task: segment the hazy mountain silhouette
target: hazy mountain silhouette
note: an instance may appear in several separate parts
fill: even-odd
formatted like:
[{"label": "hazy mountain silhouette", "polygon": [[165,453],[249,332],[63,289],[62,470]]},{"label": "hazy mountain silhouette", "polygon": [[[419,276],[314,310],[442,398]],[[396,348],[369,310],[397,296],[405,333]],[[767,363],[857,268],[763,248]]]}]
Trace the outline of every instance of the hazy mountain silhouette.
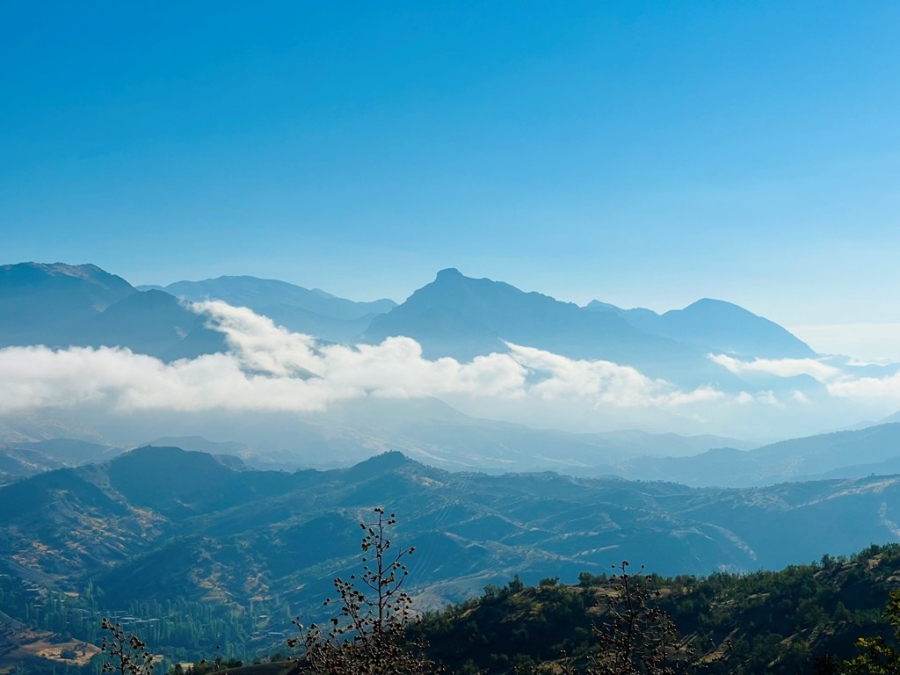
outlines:
[{"label": "hazy mountain silhouette", "polygon": [[738,487],[775,484],[783,482],[828,478],[849,478],[867,476],[872,474],[887,475],[900,471],[900,423],[888,423],[857,430],[843,431],[781,441],[743,452],[733,448],[715,448],[691,457],[643,458],[628,460],[615,467],[609,467],[609,472],[630,479],[657,480],[672,480],[695,486],[727,486]]},{"label": "hazy mountain silhouette", "polygon": [[57,439],[29,442],[16,442],[0,443],[0,483],[5,483],[59,468],[76,466],[87,463],[107,460],[121,453],[124,449],[70,438],[55,438]]},{"label": "hazy mountain silhouette", "polygon": [[370,322],[377,314],[371,313],[352,319],[341,319],[316,313],[306,309],[292,305],[284,304],[274,304],[255,311],[269,318],[278,325],[292,331],[312,335],[324,341],[340,343],[352,343],[368,326]]},{"label": "hazy mountain silhouette", "polygon": [[75,414],[57,409],[41,409],[39,410],[10,412],[0,415],[0,443],[24,443],[58,439],[73,439],[108,446],[107,440],[94,429],[87,425]]},{"label": "hazy mountain silhouette", "polygon": [[24,263],[0,267],[0,308],[5,319],[0,326],[0,346],[40,344],[55,348],[74,346],[119,346],[168,360],[224,350],[223,335],[205,327],[203,318],[187,309],[172,295],[158,291],[140,292],[118,276],[112,275],[92,265],[80,265]]},{"label": "hazy mountain silhouette", "polygon": [[508,351],[504,341],[545,350],[577,359],[600,359],[635,367],[648,376],[659,377],[688,386],[712,384],[724,389],[740,388],[740,380],[707,358],[707,349],[645,332],[613,312],[590,311],[536,292],[526,293],[506,283],[465,277],[453,268],[438,273],[435,281],[418,290],[407,300],[387,313],[374,317],[363,337],[366,341],[377,342],[391,336],[404,335],[419,341],[427,358],[449,356],[467,361],[479,355]]},{"label": "hazy mountain silhouette", "polygon": [[[534,292],[526,293],[506,283],[465,277],[455,269],[444,270],[399,306],[388,300],[359,303],[279,281],[244,277],[225,277],[197,282],[177,282],[163,290],[138,291],[122,279],[91,265],[25,263],[0,267],[0,308],[7,318],[0,326],[0,346],[42,344],[56,348],[75,346],[121,346],[168,361],[226,350],[224,335],[205,326],[205,319],[181,304],[174,293],[189,301],[216,297],[234,305],[247,306],[291,330],[307,333],[327,342],[376,342],[401,334],[419,341],[427,358],[450,356],[461,360],[508,349],[507,343],[537,348],[576,359],[607,360],[687,388],[709,385],[721,391],[737,393],[750,385],[708,357],[710,351],[722,351],[745,357],[762,356],[772,358],[813,356],[810,348],[779,326],[729,303],[707,300],[659,316],[648,310],[623,310],[594,301],[587,309]],[[773,378],[765,385],[772,390],[814,390],[821,385],[805,375],[792,378]]]},{"label": "hazy mountain silhouette", "polygon": [[624,309],[595,300],[584,308],[590,311],[616,314],[637,328],[648,333],[706,347],[718,352],[753,358],[804,358],[816,356],[815,352],[807,345],[781,326],[731,303],[719,300],[702,299],[683,309],[668,311],[660,315],[646,308]]},{"label": "hazy mountain silhouette", "polygon": [[108,460],[123,452],[123,448],[75,439],[67,438],[58,438],[28,443],[18,443],[8,444],[12,447],[27,449],[55,459],[68,466],[74,466],[83,464]]},{"label": "hazy mountain silhouette", "polygon": [[[399,401],[375,399],[343,402],[334,406],[325,414],[317,416],[302,433],[306,457],[315,456],[315,448],[328,449],[324,454],[332,458],[358,459],[359,455],[348,454],[355,439],[357,454],[397,449],[420,461],[451,470],[512,471],[554,470],[577,474],[596,473],[597,466],[642,456],[673,456],[692,455],[727,444],[746,449],[755,447],[746,441],[713,436],[682,436],[674,434],[657,434],[635,430],[592,433],[574,433],[556,429],[537,429],[524,425],[469,416],[434,398]],[[256,457],[240,455],[249,463],[266,469]]]},{"label": "hazy mountain silhouette", "polygon": [[93,265],[45,264],[31,262],[0,266],[0,313],[4,317],[0,327],[0,346],[34,344],[49,341],[57,345],[73,327],[88,318],[99,314],[113,304],[137,292],[132,286],[118,276],[112,275]]},{"label": "hazy mountain silhouette", "polygon": [[176,437],[164,436],[142,444],[144,446],[171,447],[177,447],[187,451],[203,452],[212,455],[230,454],[236,455],[248,449],[247,444],[236,442],[221,442],[211,441],[201,436]]},{"label": "hazy mountain silhouette", "polygon": [[40,452],[26,448],[0,445],[0,485],[63,467],[67,465]]},{"label": "hazy mountain silhouette", "polygon": [[330,341],[350,342],[357,335],[372,343],[393,335],[406,335],[421,342],[426,357],[450,356],[466,360],[482,354],[506,350],[506,341],[581,359],[601,359],[636,367],[640,372],[688,386],[711,384],[725,390],[741,388],[741,380],[707,358],[709,349],[746,356],[793,357],[814,355],[807,346],[778,325],[729,303],[704,299],[686,308],[658,315],[646,309],[624,310],[595,301],[585,309],[538,293],[526,293],[506,283],[465,277],[454,269],[447,269],[399,306],[389,300],[355,302],[283,282],[249,277],[224,277],[196,282],[180,281],[160,290],[139,291],[125,281],[92,265],[22,263],[0,267],[0,308],[8,319],[0,328],[0,345],[45,344],[49,346],[121,346],[169,360],[224,350],[223,336],[205,327],[203,319],[180,304],[174,296],[193,301],[214,298],[267,315],[280,325]]},{"label": "hazy mountain silhouette", "polygon": [[90,345],[125,346],[136,352],[152,355],[168,361],[184,358],[194,358],[200,355],[224,351],[226,347],[223,334],[205,327],[205,318],[187,309],[172,295],[159,291],[148,291],[133,294],[113,305],[83,326],[83,339]]},{"label": "hazy mountain silhouette", "polygon": [[[475,470],[493,472],[555,470],[578,475],[597,475],[600,468],[643,456],[664,457],[694,455],[715,447],[730,446],[748,450],[757,444],[733,438],[708,435],[689,436],[636,430],[578,433],[556,429],[537,429],[526,425],[469,416],[434,398],[399,400],[372,398],[336,403],[326,411],[317,413],[232,416],[215,414],[202,421],[196,416],[184,427],[173,427],[188,435],[153,437],[167,422],[151,418],[147,424],[113,414],[107,419],[94,420],[121,444],[171,446],[223,456],[235,456],[251,468],[269,470],[325,469],[346,466],[387,450],[400,450],[414,459],[449,470]],[[94,430],[27,419],[25,415],[0,418],[0,442],[35,450],[45,448],[55,458],[50,446],[33,442],[46,439],[77,446],[76,438],[90,443],[92,447],[109,447],[113,445]],[[198,433],[217,440],[205,440]]]},{"label": "hazy mountain silhouette", "polygon": [[188,301],[221,300],[235,306],[248,307],[292,331],[310,334],[328,341],[347,342],[363,331],[375,315],[389,311],[397,304],[393,300],[385,299],[368,302],[356,302],[335,296],[319,289],[308,289],[279,280],[262,279],[250,276],[223,276],[218,278],[199,281],[179,281],[165,287],[165,291]]}]

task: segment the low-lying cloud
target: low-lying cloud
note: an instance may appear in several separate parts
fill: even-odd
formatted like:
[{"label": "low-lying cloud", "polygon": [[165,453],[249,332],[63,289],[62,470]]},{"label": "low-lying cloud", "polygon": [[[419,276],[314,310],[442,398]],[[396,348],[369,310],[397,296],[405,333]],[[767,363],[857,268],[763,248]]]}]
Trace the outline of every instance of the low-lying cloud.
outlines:
[{"label": "low-lying cloud", "polygon": [[828,392],[834,396],[861,400],[880,401],[885,400],[900,401],[900,372],[880,378],[874,377],[864,377],[844,380],[831,383],[827,385]]},{"label": "low-lying cloud", "polygon": [[599,406],[604,405],[628,407],[657,406],[673,406],[721,399],[725,395],[711,387],[703,387],[690,391],[685,391],[663,380],[648,378],[636,369],[606,361],[575,360],[538,349],[507,343],[510,349],[510,356],[530,373],[545,376],[528,387],[528,393],[546,400],[569,398],[593,400]]},{"label": "low-lying cloud", "polygon": [[[724,355],[709,356],[716,364],[748,381],[747,391],[726,393],[712,385],[691,389],[645,375],[636,369],[601,360],[577,360],[528,346],[508,344],[508,350],[461,362],[451,358],[425,359],[419,344],[410,338],[394,337],[375,345],[322,345],[310,336],[285,330],[248,309],[233,307],[219,301],[194,305],[226,339],[228,352],[168,363],[121,348],[86,348],[52,349],[40,346],[0,348],[0,415],[47,407],[101,410],[114,413],[292,413],[317,413],[345,401],[373,398],[398,400],[425,397],[440,397],[469,414],[570,429],[645,427],[695,433],[710,430],[776,434],[775,429],[820,430],[823,410],[829,410],[827,418],[849,424],[864,417],[862,406],[887,414],[900,403],[900,375],[862,377],[871,373],[813,359],[740,361]],[[777,381],[801,375],[816,379],[816,387],[777,386]]]},{"label": "low-lying cloud", "polygon": [[720,398],[722,394],[709,387],[687,392],[665,381],[648,378],[635,369],[605,361],[574,360],[537,349],[510,344],[508,353],[495,353],[463,363],[451,358],[425,359],[419,343],[407,337],[392,337],[377,345],[320,345],[310,336],[289,332],[250,310],[215,301],[196,304],[194,309],[208,316],[210,326],[224,333],[230,351],[167,364],[122,348],[85,348],[53,349],[39,346],[0,349],[0,413],[49,406],[55,407],[97,403],[118,411],[165,410],[188,411],[219,410],[320,411],[335,402],[366,397],[407,398],[448,395],[513,399],[527,397],[549,400],[579,399],[600,406],[634,407],[649,406],[676,406]]},{"label": "low-lying cloud", "polygon": [[813,358],[791,359],[756,359],[752,361],[741,361],[723,354],[710,354],[709,359],[738,376],[761,374],[784,378],[807,375],[824,384],[847,377],[839,368]]}]

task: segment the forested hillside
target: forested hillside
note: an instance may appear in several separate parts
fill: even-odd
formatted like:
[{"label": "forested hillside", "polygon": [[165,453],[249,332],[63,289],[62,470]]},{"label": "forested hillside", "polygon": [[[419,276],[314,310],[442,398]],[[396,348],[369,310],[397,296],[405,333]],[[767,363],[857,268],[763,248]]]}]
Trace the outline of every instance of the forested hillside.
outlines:
[{"label": "forested hillside", "polygon": [[[719,573],[705,577],[645,575],[634,566],[626,567],[632,588],[644,592],[647,603],[639,618],[646,635],[657,629],[663,616],[675,630],[669,657],[692,665],[683,672],[739,675],[870,672],[847,669],[845,662],[860,653],[855,643],[860,637],[886,636],[888,645],[895,630],[882,611],[891,591],[900,586],[900,545],[874,546],[848,558],[824,556],[821,561],[777,571],[739,575]],[[528,587],[516,577],[503,586],[488,585],[480,597],[425,615],[422,621],[409,626],[406,639],[410,645],[424,640],[431,644],[424,656],[448,673],[497,675],[580,672],[601,660],[610,643],[600,638],[611,624],[610,611],[622,612],[622,568],[603,575],[582,574],[577,585],[562,584],[554,577]],[[228,639],[202,654],[209,662],[194,669],[196,674],[219,670],[246,675],[270,675],[295,671],[292,661],[303,653],[287,644],[297,630],[280,637],[274,649],[257,644],[259,635],[243,634],[240,616],[218,617],[199,604],[140,607],[156,613],[158,620],[124,619],[127,633],[141,636],[151,650],[167,657],[161,665],[170,670],[186,653],[155,649],[159,643],[171,644],[175,632],[193,630]],[[99,621],[72,622],[70,617],[92,614],[58,598],[43,598],[43,610],[25,617],[28,624],[48,630],[31,632],[32,641],[56,646],[55,655],[69,652],[71,659],[37,659],[26,650],[11,654],[6,644],[0,668],[8,672],[15,663],[26,673],[97,673],[103,661],[96,646],[102,638]],[[0,598],[8,609],[22,608],[29,598],[18,597],[6,578]],[[0,614],[8,632],[15,622],[8,616]]]},{"label": "forested hillside", "polygon": [[[894,633],[883,613],[890,591],[900,586],[900,545],[881,547],[874,546],[848,558],[824,556],[821,561],[774,572],[761,571],[742,575],[719,573],[705,577],[644,575],[648,590],[659,591],[658,603],[699,655],[718,657],[702,659],[700,672],[742,675],[769,673],[827,673],[829,665],[855,656],[857,638]],[[550,577],[536,586],[525,586],[515,579],[503,587],[489,586],[481,597],[428,616],[417,633],[431,642],[430,656],[461,672],[508,673],[516,666],[523,668],[562,663],[562,653],[574,664],[584,664],[598,650],[598,641],[591,629],[604,621],[605,598],[618,587],[606,576],[582,575],[579,585],[565,585]]]},{"label": "forested hillside", "polygon": [[483,597],[428,616],[422,634],[432,642],[434,658],[460,669],[469,661],[490,672],[505,673],[512,664],[554,659],[561,648],[574,659],[589,654],[592,622],[603,614],[594,608],[613,565],[628,559],[647,568],[652,589],[665,595],[662,606],[700,651],[732,641],[728,673],[791,672],[830,652],[849,657],[855,637],[882,629],[881,610],[900,577],[900,548],[870,548],[851,559],[840,558],[875,542],[891,542],[900,502],[900,478],[888,477],[792,484],[740,490],[691,489],[677,484],[578,479],[554,474],[490,475],[445,473],[391,452],[346,470],[289,472],[236,471],[208,454],[147,446],[99,465],[52,471],[0,488],[0,610],[7,629],[0,643],[0,669],[37,656],[74,667],[96,653],[102,617],[112,617],[170,660],[196,661],[220,648],[226,656],[248,662],[284,649],[295,617],[321,622],[334,575],[349,578],[359,570],[359,521],[381,504],[402,515],[395,534],[399,544],[418,549],[408,562],[408,590],[418,611],[435,611],[484,591]]}]

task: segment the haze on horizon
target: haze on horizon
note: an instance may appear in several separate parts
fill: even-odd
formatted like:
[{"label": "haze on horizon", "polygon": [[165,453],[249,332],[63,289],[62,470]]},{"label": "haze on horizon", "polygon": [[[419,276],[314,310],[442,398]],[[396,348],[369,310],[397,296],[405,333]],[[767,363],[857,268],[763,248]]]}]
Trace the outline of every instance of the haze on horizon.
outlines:
[{"label": "haze on horizon", "polygon": [[887,1],[852,6],[836,3],[580,3],[441,7],[417,4],[242,7],[205,3],[142,6],[6,3],[0,8],[4,101],[0,106],[0,216],[4,261],[94,263],[139,285],[238,274],[275,278],[357,299],[404,298],[447,266],[583,304],[595,298],[625,307],[680,308],[704,296],[725,299],[786,326],[821,352],[838,352],[865,359],[900,359],[900,313],[890,291],[898,286],[898,128],[900,47],[895,39],[900,7]]}]

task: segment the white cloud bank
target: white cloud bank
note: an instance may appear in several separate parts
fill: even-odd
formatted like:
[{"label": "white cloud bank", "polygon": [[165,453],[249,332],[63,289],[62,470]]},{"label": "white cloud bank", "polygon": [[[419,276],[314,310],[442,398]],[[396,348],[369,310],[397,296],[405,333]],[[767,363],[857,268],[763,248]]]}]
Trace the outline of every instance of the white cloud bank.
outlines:
[{"label": "white cloud bank", "polygon": [[450,358],[424,359],[419,343],[406,337],[390,338],[378,345],[318,345],[313,338],[277,327],[270,320],[247,309],[233,307],[219,301],[195,304],[196,311],[206,314],[212,327],[224,333],[230,352],[167,363],[120,348],[71,348],[58,351],[41,346],[0,349],[0,412],[7,413],[32,408],[98,404],[117,411],[169,410],[191,412],[211,410],[322,411],[334,402],[367,397],[407,398],[448,395],[512,399],[530,397],[545,400],[575,400],[611,407],[675,406],[718,399],[724,395],[708,387],[686,392],[664,381],[651,379],[632,368],[604,361],[577,361],[529,347],[510,345],[510,353],[485,355],[464,364]]},{"label": "white cloud bank", "polygon": [[[710,354],[708,358],[739,376],[765,375],[780,378],[788,378],[803,375],[811,377],[823,385],[826,392],[833,397],[896,407],[900,405],[900,372],[888,372],[881,376],[862,375],[852,372],[855,367],[866,366],[850,359],[847,364],[850,368],[846,370],[818,359],[758,359],[744,362],[725,355],[716,355]],[[809,399],[803,392],[794,390],[790,397],[794,402],[805,404],[811,403]]]},{"label": "white cloud bank", "polygon": [[847,378],[846,374],[838,368],[816,359],[809,358],[795,359],[756,359],[752,361],[741,361],[723,354],[710,354],[709,359],[738,376],[743,376],[757,374],[770,375],[783,378],[805,375],[809,376],[824,384]]},{"label": "white cloud bank", "polygon": [[874,401],[883,401],[887,400],[900,403],[900,372],[892,375],[880,378],[872,377],[865,377],[854,379],[847,379],[842,381],[830,383],[827,387],[828,392],[834,396],[859,400]]},{"label": "white cloud bank", "polygon": [[626,407],[673,406],[722,399],[725,395],[710,387],[703,387],[690,391],[684,391],[663,380],[648,378],[632,367],[622,366],[606,361],[573,360],[566,357],[537,349],[509,344],[512,359],[532,373],[541,374],[546,378],[531,385],[527,393],[548,400],[571,398],[593,400],[596,404]]},{"label": "white cloud bank", "polygon": [[[864,377],[842,366],[811,359],[738,361],[727,356],[709,356],[714,362],[749,381],[748,392],[726,394],[710,386],[687,390],[663,380],[649,378],[634,368],[605,361],[576,360],[534,348],[510,344],[508,353],[495,353],[463,363],[451,358],[425,359],[418,342],[400,336],[375,345],[321,345],[308,336],[287,331],[247,309],[232,307],[219,301],[194,305],[226,339],[230,351],[167,364],[120,348],[76,348],[16,347],[0,349],[0,415],[36,409],[65,407],[120,413],[207,413],[220,416],[246,412],[293,413],[321,412],[336,403],[372,397],[398,400],[431,396],[443,399],[471,414],[533,424],[584,430],[596,428],[636,428],[679,429],[682,433],[719,432],[774,435],[821,430],[824,417],[832,424],[849,424],[865,417],[862,405],[886,415],[900,406],[900,376]],[[773,388],[772,379],[808,375],[822,383],[818,391]]]}]

